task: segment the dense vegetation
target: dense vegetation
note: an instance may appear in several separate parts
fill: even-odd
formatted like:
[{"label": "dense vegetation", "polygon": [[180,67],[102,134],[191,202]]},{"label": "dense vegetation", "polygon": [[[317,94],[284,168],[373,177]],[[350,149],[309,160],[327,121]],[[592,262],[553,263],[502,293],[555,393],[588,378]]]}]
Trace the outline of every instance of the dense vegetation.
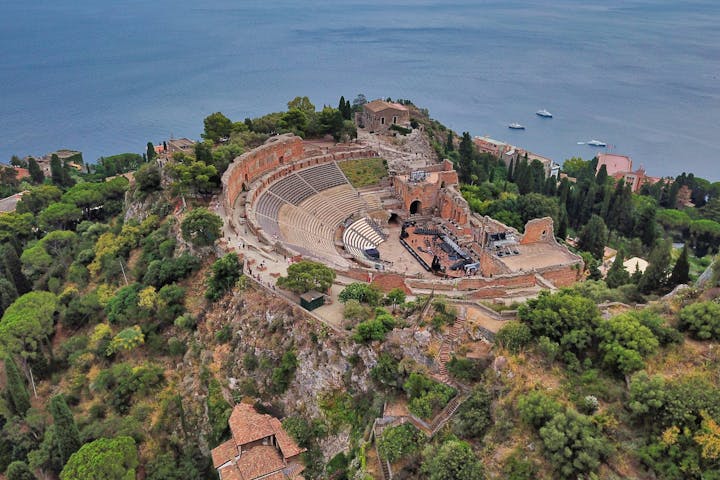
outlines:
[{"label": "dense vegetation", "polygon": [[[202,143],[159,166],[151,143],[144,155],[128,154],[106,157],[83,172],[54,159],[48,179],[27,160],[31,176],[20,183],[4,168],[3,194],[27,190],[14,213],[0,214],[0,350],[4,383],[0,404],[0,469],[10,479],[132,479],[141,472],[150,480],[214,477],[206,449],[227,439],[231,401],[254,399],[257,408],[283,418],[285,428],[306,451],[306,478],[364,478],[375,468],[366,437],[385,403],[400,403],[420,422],[432,422],[451,401],[463,400],[453,417],[431,437],[411,422],[389,428],[376,439],[380,453],[392,463],[396,478],[466,479],[501,478],[720,478],[720,414],[718,266],[702,288],[693,286],[669,299],[655,301],[678,284],[692,282],[719,248],[719,185],[685,174],[632,193],[589,161],[570,159],[563,170],[578,182],[546,180],[535,162],[507,166],[475,150],[468,133],[459,138],[409,103],[415,125],[423,123],[437,152],[455,161],[471,208],[520,228],[526,220],[547,214],[555,219],[559,239],[575,235],[591,280],[553,293],[544,293],[518,307],[518,318],[498,331],[493,359],[471,357],[468,345],[457,345],[446,366],[449,381],[430,374],[439,346],[459,312],[441,296],[408,298],[402,288],[384,292],[372,284],[351,283],[340,293],[347,341],[322,326],[293,324],[294,316],[271,311],[278,301],[247,285],[240,256],[231,253],[218,257],[214,247],[223,223],[207,208],[231,159],[275,133],[291,131],[304,136],[354,137],[348,121],[364,99],[317,111],[305,96],[290,101],[287,111],[234,123],[219,112],[205,118]],[[302,400],[314,408],[300,409],[282,401],[307,374],[310,356],[318,370],[346,361],[341,383]],[[277,284],[291,292],[328,291],[336,272],[314,262],[297,262]],[[621,252],[602,281],[596,267],[607,244]],[[621,259],[636,255],[648,257],[650,265],[644,274],[624,272]],[[347,439],[348,449],[332,458],[322,457],[326,438]],[[375,159],[366,172],[356,165],[360,177],[380,178],[386,167]],[[597,304],[616,301],[642,305],[636,308],[600,309]],[[330,347],[341,343],[342,359],[334,358]],[[666,238],[686,245],[674,250]],[[114,175],[131,172],[134,182]]]}]

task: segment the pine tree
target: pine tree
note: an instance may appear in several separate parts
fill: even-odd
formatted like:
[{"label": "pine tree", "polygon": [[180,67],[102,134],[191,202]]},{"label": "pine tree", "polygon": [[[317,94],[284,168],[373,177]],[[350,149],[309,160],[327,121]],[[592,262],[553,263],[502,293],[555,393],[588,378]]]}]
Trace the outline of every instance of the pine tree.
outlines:
[{"label": "pine tree", "polygon": [[624,255],[622,251],[618,251],[614,261],[607,273],[605,281],[609,288],[615,288],[630,283],[630,275],[625,269],[623,264],[624,260]]},{"label": "pine tree", "polygon": [[14,286],[12,282],[3,277],[0,277],[0,319],[7,308],[17,299],[18,295],[17,291]]},{"label": "pine tree", "polygon": [[37,162],[34,158],[30,157],[28,164],[28,170],[32,180],[34,184],[39,184],[44,183],[45,177],[42,171]]},{"label": "pine tree", "polygon": [[58,452],[62,460],[63,466],[74,452],[75,453],[81,446],[79,431],[74,419],[71,411],[62,395],[57,395],[51,398],[49,408],[50,412],[53,417],[56,431],[56,439]]},{"label": "pine tree", "polygon": [[13,283],[18,295],[22,295],[31,291],[32,286],[22,271],[22,267],[21,262],[14,247],[11,245],[7,244],[0,247],[0,270],[9,281]]},{"label": "pine tree", "polygon": [[672,287],[682,284],[687,284],[689,280],[689,272],[688,249],[687,244],[685,244],[679,257],[674,267],[669,280],[669,286]]},{"label": "pine tree", "polygon": [[6,476],[7,480],[37,480],[37,478],[32,472],[26,463],[21,461],[13,461],[8,467],[6,471]]},{"label": "pine tree", "polygon": [[23,418],[30,406],[31,406],[29,392],[22,376],[14,360],[10,355],[6,355],[4,359],[5,372],[7,384],[6,389],[9,402],[14,412]]}]

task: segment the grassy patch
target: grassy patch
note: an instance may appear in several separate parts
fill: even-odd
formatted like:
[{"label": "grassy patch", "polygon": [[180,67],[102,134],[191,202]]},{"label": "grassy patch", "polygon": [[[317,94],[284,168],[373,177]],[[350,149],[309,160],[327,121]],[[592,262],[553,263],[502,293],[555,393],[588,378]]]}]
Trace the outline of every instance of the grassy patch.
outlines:
[{"label": "grassy patch", "polygon": [[359,159],[340,162],[339,166],[352,185],[357,188],[378,184],[382,178],[387,177],[387,162],[381,158],[367,158],[365,159]]}]

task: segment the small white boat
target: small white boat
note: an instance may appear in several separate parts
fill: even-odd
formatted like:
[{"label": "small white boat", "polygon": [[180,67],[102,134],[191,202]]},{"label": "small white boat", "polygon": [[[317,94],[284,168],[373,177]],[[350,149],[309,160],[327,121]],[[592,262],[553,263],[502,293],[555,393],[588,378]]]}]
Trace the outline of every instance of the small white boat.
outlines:
[{"label": "small white boat", "polygon": [[591,139],[593,140],[587,142],[586,144],[590,146],[597,147],[606,147],[607,145],[606,143],[595,139]]},{"label": "small white boat", "polygon": [[508,125],[508,128],[516,130],[523,130],[526,128],[522,125],[514,122]]},{"label": "small white boat", "polygon": [[544,118],[552,118],[553,116],[549,111],[545,109],[542,109],[538,111],[537,110],[536,115],[537,115]]}]

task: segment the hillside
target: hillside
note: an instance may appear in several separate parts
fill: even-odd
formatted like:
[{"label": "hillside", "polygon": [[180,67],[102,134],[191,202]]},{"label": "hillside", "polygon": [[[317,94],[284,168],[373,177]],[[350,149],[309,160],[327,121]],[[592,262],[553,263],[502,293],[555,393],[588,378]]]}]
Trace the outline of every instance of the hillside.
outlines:
[{"label": "hillside", "polygon": [[[555,214],[579,237],[575,244],[585,260],[584,282],[512,305],[446,298],[433,292],[410,298],[402,288],[338,279],[335,272],[314,262],[296,261],[276,283],[257,281],[250,272],[264,267],[244,260],[269,257],[257,246],[228,247],[228,227],[217,214],[220,177],[230,160],[298,116],[293,110],[235,124],[220,114],[208,116],[217,138],[195,144],[192,150],[145,161],[139,156],[127,157],[128,165],[101,165],[91,174],[65,170],[54,179],[29,186],[15,212],[0,214],[0,391],[0,469],[7,479],[218,479],[210,451],[231,437],[228,422],[233,406],[242,402],[275,417],[303,449],[304,478],[352,479],[385,478],[475,479],[576,478],[687,479],[720,478],[720,388],[718,346],[720,339],[720,263],[712,256],[719,250],[713,228],[717,192],[707,185],[704,206],[676,208],[666,197],[673,184],[634,194],[596,172],[592,162],[574,162],[580,183],[540,182],[525,164],[513,180],[502,162],[476,152],[467,133],[460,138],[412,106],[413,117],[430,132],[422,141],[457,164],[469,203],[477,213],[496,214],[512,221]],[[330,326],[288,299],[290,292],[325,291],[336,288],[342,327]],[[599,269],[606,245],[649,257],[648,269],[631,275],[612,262],[603,281]],[[321,112],[305,107],[313,134],[329,134],[317,122],[334,119],[338,138],[354,134],[345,114],[328,107]],[[358,168],[358,176],[383,177],[386,167],[378,160],[371,172]],[[568,206],[585,213],[568,226]],[[685,177],[675,185],[702,187],[701,181]],[[671,250],[670,239],[687,241],[687,247]],[[615,214],[624,220],[606,227]]]}]

